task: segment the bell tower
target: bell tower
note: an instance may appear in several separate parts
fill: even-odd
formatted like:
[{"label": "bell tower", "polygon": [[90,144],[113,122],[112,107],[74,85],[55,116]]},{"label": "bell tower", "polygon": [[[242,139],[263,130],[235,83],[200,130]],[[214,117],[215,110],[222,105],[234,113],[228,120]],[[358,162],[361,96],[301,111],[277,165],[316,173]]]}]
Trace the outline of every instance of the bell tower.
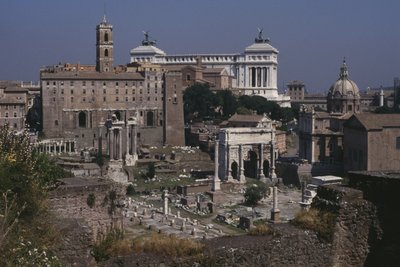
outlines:
[{"label": "bell tower", "polygon": [[113,70],[113,46],[112,25],[107,22],[105,14],[103,20],[96,28],[96,71],[101,72],[109,72]]}]

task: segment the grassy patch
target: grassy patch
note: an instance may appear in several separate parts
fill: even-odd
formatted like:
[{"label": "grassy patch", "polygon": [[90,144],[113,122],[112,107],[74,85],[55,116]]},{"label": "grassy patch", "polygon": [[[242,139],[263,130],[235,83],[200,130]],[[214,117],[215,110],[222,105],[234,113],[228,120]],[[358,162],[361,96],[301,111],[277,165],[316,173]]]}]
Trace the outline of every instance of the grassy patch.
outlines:
[{"label": "grassy patch", "polygon": [[249,235],[258,236],[263,236],[267,235],[272,234],[272,230],[265,224],[259,223],[260,224],[255,224],[255,227],[251,228],[249,232]]},{"label": "grassy patch", "polygon": [[196,241],[189,239],[180,239],[173,235],[169,236],[158,234],[154,234],[147,238],[133,241],[133,250],[137,253],[151,253],[164,256],[173,258],[180,257],[195,256],[201,254],[203,250],[204,245]]},{"label": "grassy patch", "polygon": [[334,232],[334,228],[336,219],[336,214],[329,212],[322,211],[315,209],[311,209],[309,210],[304,210],[299,212],[296,216],[291,222],[293,224],[304,229],[307,229],[315,231],[319,237],[327,241],[332,241]]}]

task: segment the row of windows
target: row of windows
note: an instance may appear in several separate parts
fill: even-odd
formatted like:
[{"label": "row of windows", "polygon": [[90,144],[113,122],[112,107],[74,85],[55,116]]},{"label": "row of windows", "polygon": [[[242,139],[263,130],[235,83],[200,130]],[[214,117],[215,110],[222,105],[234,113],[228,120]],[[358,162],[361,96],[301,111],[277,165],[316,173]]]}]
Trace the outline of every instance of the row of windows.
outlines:
[{"label": "row of windows", "polygon": [[[86,89],[83,89],[81,93],[86,95],[87,93]],[[115,89],[115,94],[120,94],[120,91],[119,89]],[[154,94],[158,94],[157,86],[154,90]],[[136,89],[132,89],[131,93],[134,94],[136,94]],[[71,95],[73,95],[75,90],[71,89],[70,92]],[[139,94],[143,94],[143,89],[139,89]],[[107,94],[107,90],[105,89],[103,89],[103,94]],[[57,92],[57,90],[55,89],[53,89],[53,94],[56,94]],[[125,94],[127,94],[129,93],[128,89],[125,89]],[[147,94],[150,94],[150,88],[147,89]],[[64,89],[61,89],[61,94],[64,94]],[[92,88],[91,93],[94,94],[95,92],[94,88],[93,90]],[[123,91],[123,90],[121,91],[122,93]],[[161,92],[163,92],[162,90]],[[109,91],[108,93],[110,93]]]},{"label": "row of windows", "polygon": [[17,105],[11,105],[13,106],[10,105],[5,105],[3,106],[5,110],[9,110],[11,106],[12,107],[13,107],[14,111],[15,110],[17,109]]},{"label": "row of windows", "polygon": [[[5,117],[8,118],[9,116],[9,112],[5,112]],[[14,116],[16,119],[17,115],[17,112],[14,112],[13,114],[13,118]],[[0,112],[0,116],[1,118],[1,114]],[[22,116],[23,115],[19,116],[22,117]]]},{"label": "row of windows", "polygon": [[[129,102],[131,98],[131,101],[135,102],[137,98],[136,97],[128,98],[130,97],[125,97],[125,102]],[[117,97],[115,98],[115,102],[123,102],[124,100],[124,98],[122,96],[121,98]],[[155,96],[154,101],[156,101],[156,102],[160,100],[162,101],[165,99],[162,97],[160,98],[156,97]],[[86,99],[87,100],[84,96],[82,99],[82,103],[86,103]],[[139,96],[138,101],[142,102],[144,98]],[[107,98],[105,97],[103,97],[103,102],[106,102],[107,100]],[[152,101],[151,97],[147,97],[147,101]],[[74,101],[74,97],[73,97],[70,98],[72,104]],[[53,98],[53,102],[56,102],[56,98]],[[96,101],[94,100],[96,99],[92,98],[92,102]],[[63,101],[64,99],[65,98],[60,99]]]},{"label": "row of windows", "polygon": [[[143,81],[141,81],[135,82],[137,81],[129,82],[109,82],[103,81],[102,84],[104,86],[110,85],[111,86],[115,85],[116,86],[122,85],[136,87],[137,85],[139,86],[143,86]],[[97,81],[92,81],[88,82],[86,81],[82,81],[82,86],[87,86],[89,83],[91,86],[95,86],[96,82]],[[69,85],[72,86],[76,85],[77,84],[76,81],[69,81]],[[59,85],[63,86],[65,83],[64,81],[60,81],[59,84]],[[54,81],[52,83],[53,86],[56,86],[58,82]],[[47,80],[46,85],[49,86],[51,82]]]}]

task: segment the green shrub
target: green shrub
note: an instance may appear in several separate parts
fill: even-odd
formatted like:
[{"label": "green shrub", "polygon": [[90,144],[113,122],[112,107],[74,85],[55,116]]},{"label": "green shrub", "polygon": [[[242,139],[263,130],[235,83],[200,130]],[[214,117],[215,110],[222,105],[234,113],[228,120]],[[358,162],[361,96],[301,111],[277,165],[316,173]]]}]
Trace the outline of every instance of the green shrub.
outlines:
[{"label": "green shrub", "polygon": [[136,193],[133,185],[131,184],[130,183],[127,187],[126,191],[126,195],[130,195],[130,196],[135,194]]},{"label": "green shrub", "polygon": [[246,205],[253,206],[257,205],[258,202],[264,197],[266,193],[267,187],[266,185],[251,185],[247,187],[245,193],[244,192],[245,203]]},{"label": "green shrub", "polygon": [[336,214],[331,212],[321,211],[317,209],[312,209],[308,210],[304,210],[299,212],[296,216],[291,222],[293,224],[304,229],[307,229],[315,231],[319,237],[323,239],[328,241],[332,241],[334,232],[334,228],[336,220]]},{"label": "green shrub", "polygon": [[126,241],[122,242],[124,237],[124,234],[122,230],[115,228],[114,228],[107,232],[104,237],[100,238],[97,242],[93,247],[91,253],[97,262],[99,262],[107,260],[112,256],[116,255],[119,250],[115,248],[121,246],[121,242],[125,244],[126,244]]},{"label": "green shrub", "polygon": [[95,199],[96,201],[95,195],[92,193],[90,193],[87,198],[87,205],[91,208],[93,208],[95,204]]},{"label": "green shrub", "polygon": [[250,235],[259,236],[263,236],[268,235],[272,233],[272,230],[265,224],[258,224],[254,226],[256,227],[251,228],[249,232]]},{"label": "green shrub", "polygon": [[154,178],[155,174],[155,167],[154,163],[150,163],[148,166],[147,178],[148,177],[150,179]]}]

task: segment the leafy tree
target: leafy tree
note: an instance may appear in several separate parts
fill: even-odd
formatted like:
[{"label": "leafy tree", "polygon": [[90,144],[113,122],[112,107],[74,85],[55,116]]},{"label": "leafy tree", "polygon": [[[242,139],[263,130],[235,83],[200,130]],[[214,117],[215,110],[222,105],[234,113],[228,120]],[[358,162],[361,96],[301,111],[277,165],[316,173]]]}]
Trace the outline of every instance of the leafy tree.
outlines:
[{"label": "leafy tree", "polygon": [[265,196],[267,188],[267,186],[262,184],[258,184],[260,185],[252,185],[247,187],[245,192],[244,195],[245,200],[245,204],[251,206],[256,206],[259,201]]},{"label": "leafy tree", "polygon": [[237,114],[246,115],[251,115],[252,113],[253,112],[245,107],[241,106],[237,108],[236,112]]},{"label": "leafy tree", "polygon": [[219,105],[219,99],[216,98],[214,93],[210,90],[209,85],[196,83],[192,86],[186,89],[183,95],[184,105],[184,109],[185,121],[189,121],[188,117],[189,118],[193,117],[194,119],[199,118],[201,119],[207,116],[212,117],[214,116],[215,107]]},{"label": "leafy tree", "polygon": [[0,247],[0,254],[5,257],[0,257],[0,266],[6,266],[10,265],[6,261],[10,259],[9,255],[15,256],[13,252],[18,251],[19,237],[27,237],[39,247],[49,243],[52,237],[49,230],[52,228],[47,219],[46,207],[45,202],[47,191],[55,186],[57,178],[67,177],[68,173],[64,171],[46,156],[35,153],[29,141],[29,135],[26,133],[17,134],[10,130],[7,124],[4,127],[0,128],[0,193],[4,196],[0,200],[0,224],[2,224],[4,229],[12,229],[12,232],[8,231],[8,234],[3,236]]},{"label": "leafy tree", "polygon": [[237,98],[233,94],[231,90],[221,90],[216,93],[216,97],[220,100],[219,101],[221,109],[221,113],[224,119],[231,117],[236,111],[238,107],[238,102]]}]

